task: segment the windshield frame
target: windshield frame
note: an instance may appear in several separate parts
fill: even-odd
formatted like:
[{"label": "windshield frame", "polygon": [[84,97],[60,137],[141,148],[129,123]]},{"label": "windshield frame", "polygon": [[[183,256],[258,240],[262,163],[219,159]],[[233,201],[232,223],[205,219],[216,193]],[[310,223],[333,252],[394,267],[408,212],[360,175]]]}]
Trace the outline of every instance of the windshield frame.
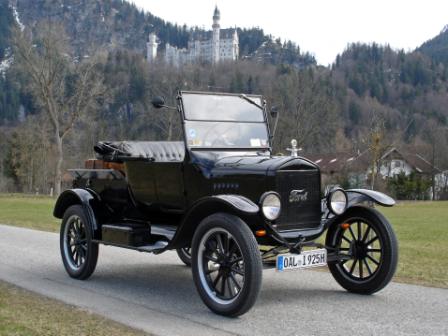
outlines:
[{"label": "windshield frame", "polygon": [[[178,109],[181,115],[183,136],[186,148],[190,150],[200,150],[211,151],[215,150],[236,151],[247,151],[254,152],[267,151],[271,152],[272,148],[271,141],[272,140],[270,130],[266,109],[266,104],[261,95],[245,94],[246,98],[260,98],[262,108],[263,121],[238,121],[226,120],[188,119],[185,114],[185,110],[183,100],[183,94],[211,95],[211,96],[215,95],[239,97],[240,99],[244,100],[244,98],[240,98],[241,94],[235,93],[212,92],[192,91],[179,91],[178,98]],[[187,121],[232,123],[240,123],[263,124],[265,125],[267,133],[267,146],[263,147],[217,147],[195,146],[189,146],[188,143],[186,128],[186,123]],[[245,103],[250,104],[250,101]]]}]

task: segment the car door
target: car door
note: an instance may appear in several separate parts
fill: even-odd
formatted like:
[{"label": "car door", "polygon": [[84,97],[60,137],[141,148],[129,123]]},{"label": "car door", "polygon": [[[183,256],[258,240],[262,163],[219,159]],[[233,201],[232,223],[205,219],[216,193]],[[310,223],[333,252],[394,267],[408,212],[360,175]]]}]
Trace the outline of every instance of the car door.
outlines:
[{"label": "car door", "polygon": [[155,181],[157,197],[157,202],[161,205],[171,209],[176,209],[183,210],[185,207],[185,198],[183,176],[183,162],[157,162],[153,164],[155,176],[156,177]]}]

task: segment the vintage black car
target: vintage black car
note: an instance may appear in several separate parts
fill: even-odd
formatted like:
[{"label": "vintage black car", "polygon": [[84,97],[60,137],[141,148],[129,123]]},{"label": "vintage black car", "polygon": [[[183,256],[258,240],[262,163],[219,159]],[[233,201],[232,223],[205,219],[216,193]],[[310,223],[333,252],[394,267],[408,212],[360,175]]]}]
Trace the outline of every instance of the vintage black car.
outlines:
[{"label": "vintage black car", "polygon": [[[276,156],[272,154],[272,137],[268,119],[275,120],[276,110],[271,110],[271,119],[266,111],[266,105],[261,96],[195,92],[178,92],[176,109],[181,119],[184,142],[160,142],[102,141],[95,146],[96,160],[87,160],[85,168],[71,170],[74,176],[73,189],[62,192],[55,206],[54,216],[61,219],[60,248],[65,269],[72,278],[85,279],[92,275],[97,263],[99,243],[158,254],[175,249],[183,262],[191,266],[195,285],[204,303],[215,313],[228,316],[238,316],[248,311],[256,301],[261,285],[263,268],[275,268],[282,271],[327,265],[337,282],[349,292],[371,294],[385,287],[395,272],[398,255],[396,238],[389,221],[371,205],[391,206],[395,203],[393,199],[377,191],[359,189],[345,190],[339,187],[331,187],[322,192],[320,170],[315,163],[298,156],[294,145],[290,156]],[[156,108],[171,108],[159,97],[152,100]],[[325,233],[325,239],[315,242]]]}]

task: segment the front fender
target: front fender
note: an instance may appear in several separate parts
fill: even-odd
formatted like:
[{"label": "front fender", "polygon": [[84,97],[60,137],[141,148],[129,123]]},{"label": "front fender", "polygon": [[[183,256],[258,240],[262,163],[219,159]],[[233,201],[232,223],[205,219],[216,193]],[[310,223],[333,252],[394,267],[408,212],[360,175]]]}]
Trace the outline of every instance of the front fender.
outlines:
[{"label": "front fender", "polygon": [[95,201],[95,196],[90,192],[84,189],[69,189],[60,194],[56,202],[53,213],[54,217],[62,219],[67,208],[73,205],[80,204],[84,209],[85,213],[90,225],[94,233],[98,228],[98,227],[93,208],[91,202]]},{"label": "front fender", "polygon": [[196,228],[203,219],[208,216],[215,213],[222,212],[233,214],[248,222],[246,219],[252,218],[259,215],[259,207],[255,203],[243,196],[239,195],[227,195],[216,195],[202,198],[194,203],[184,217],[172,240],[166,249],[172,249],[187,246],[190,244]]},{"label": "front fender", "polygon": [[396,203],[394,199],[387,195],[383,193],[377,191],[365,189],[350,189],[346,191],[348,199],[348,208],[365,202],[373,202],[379,205],[387,207],[392,207]]},{"label": "front fender", "polygon": [[[391,207],[395,204],[395,200],[387,195],[383,193],[376,191],[365,189],[349,189],[344,191],[347,193],[348,202],[346,211],[357,206],[361,205],[366,202],[373,203],[383,206],[387,207]],[[328,207],[326,197],[322,201],[322,220],[325,229],[335,220],[341,216],[336,216],[331,213]],[[345,211],[342,215],[346,213]]]},{"label": "front fender", "polygon": [[239,195],[215,195],[217,196],[212,196],[209,198],[213,198],[218,199],[223,202],[224,202],[234,208],[235,210],[243,212],[243,213],[254,214],[258,213],[259,209],[259,207],[254,203],[250,200],[243,196]]}]

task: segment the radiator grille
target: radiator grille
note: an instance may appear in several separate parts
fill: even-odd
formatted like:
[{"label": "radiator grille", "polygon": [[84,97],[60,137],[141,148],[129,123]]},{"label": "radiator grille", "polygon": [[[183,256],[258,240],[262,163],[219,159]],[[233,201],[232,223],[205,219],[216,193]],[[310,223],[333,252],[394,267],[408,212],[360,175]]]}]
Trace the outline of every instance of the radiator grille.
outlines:
[{"label": "radiator grille", "polygon": [[[277,192],[281,195],[282,209],[281,214],[277,222],[277,227],[280,231],[297,229],[312,228],[319,226],[321,215],[320,190],[320,176],[319,171],[314,170],[312,171],[277,171],[276,182]],[[299,190],[301,191],[295,201],[290,202],[290,195],[292,190]],[[306,199],[302,196],[306,193]]]}]

